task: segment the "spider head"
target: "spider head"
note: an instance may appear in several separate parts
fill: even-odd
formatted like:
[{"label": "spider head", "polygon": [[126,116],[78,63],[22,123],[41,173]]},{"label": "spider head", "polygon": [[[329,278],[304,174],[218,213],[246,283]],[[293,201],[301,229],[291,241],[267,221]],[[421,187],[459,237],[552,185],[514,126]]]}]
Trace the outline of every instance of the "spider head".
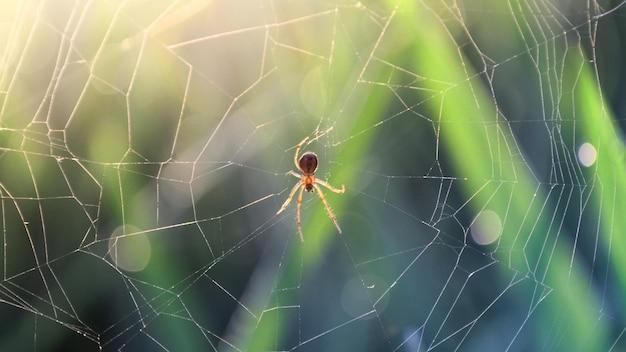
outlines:
[{"label": "spider head", "polygon": [[[299,167],[301,172],[305,175],[313,175],[316,170],[318,166],[318,159],[316,154],[312,152],[306,152],[300,157],[299,162]],[[308,184],[306,190],[309,191],[313,186]]]}]

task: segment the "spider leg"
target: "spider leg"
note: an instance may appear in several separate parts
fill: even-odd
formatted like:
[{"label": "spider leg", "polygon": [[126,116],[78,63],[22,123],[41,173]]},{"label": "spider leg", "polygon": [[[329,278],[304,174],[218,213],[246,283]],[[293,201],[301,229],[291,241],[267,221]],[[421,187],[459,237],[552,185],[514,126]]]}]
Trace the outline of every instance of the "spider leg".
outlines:
[{"label": "spider leg", "polygon": [[302,177],[302,176],[292,170],[291,170],[287,173],[292,175],[299,179],[303,178]]},{"label": "spider leg", "polygon": [[294,195],[298,188],[301,187],[304,189],[304,187],[301,183],[297,183],[292,189],[288,197],[281,207],[277,212],[276,215],[280,214],[283,211],[287,208],[293,198]]},{"label": "spider leg", "polygon": [[303,185],[300,190],[299,195],[297,201],[296,213],[297,215],[297,226],[301,241],[302,242],[304,242],[304,239],[303,234],[301,228],[301,207],[303,192],[305,188]]},{"label": "spider leg", "polygon": [[[338,224],[335,216],[329,206],[323,194],[322,190],[317,184],[321,180],[317,180],[314,186],[317,191],[318,194],[324,205],[329,216],[333,222],[337,229],[340,234],[342,233],[341,229]],[[331,187],[329,189],[336,193],[343,193],[343,188],[342,190],[338,190]],[[331,186],[324,182],[323,181],[322,185],[327,184],[324,186],[328,187]],[[336,191],[342,191],[340,192],[335,192]]]},{"label": "spider leg", "polygon": [[298,157],[299,152],[302,146],[308,139],[308,137],[305,137],[298,145],[295,152],[294,159],[294,163],[297,169],[300,169]]},{"label": "spider leg", "polygon": [[320,179],[316,179],[316,183],[320,184],[325,187],[331,191],[335,193],[342,194],[345,192],[345,187],[343,184],[341,189],[337,189],[332,186],[325,181]]}]

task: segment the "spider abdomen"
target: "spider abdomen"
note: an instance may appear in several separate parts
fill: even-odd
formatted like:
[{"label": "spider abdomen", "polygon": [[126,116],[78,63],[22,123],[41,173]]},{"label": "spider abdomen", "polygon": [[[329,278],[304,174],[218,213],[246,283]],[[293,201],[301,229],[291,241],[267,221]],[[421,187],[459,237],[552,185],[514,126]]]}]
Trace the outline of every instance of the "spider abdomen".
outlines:
[{"label": "spider abdomen", "polygon": [[[316,170],[318,166],[318,159],[316,154],[312,152],[305,152],[299,160],[299,166],[301,171],[306,175],[313,175]],[[311,191],[308,187],[306,191]]]}]

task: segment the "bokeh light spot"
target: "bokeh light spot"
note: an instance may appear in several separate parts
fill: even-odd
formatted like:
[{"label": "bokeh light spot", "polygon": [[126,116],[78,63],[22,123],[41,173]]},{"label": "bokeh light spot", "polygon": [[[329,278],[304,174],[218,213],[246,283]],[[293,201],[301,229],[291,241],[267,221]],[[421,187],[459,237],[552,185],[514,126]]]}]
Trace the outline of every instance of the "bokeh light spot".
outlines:
[{"label": "bokeh light spot", "polygon": [[595,163],[597,158],[597,153],[595,148],[592,144],[588,143],[584,143],[579,147],[578,154],[578,158],[580,163],[585,167],[589,167]]},{"label": "bokeh light spot", "polygon": [[474,220],[470,227],[471,235],[475,242],[481,245],[487,245],[496,241],[502,233],[502,226],[500,218],[494,211],[487,210],[479,213]]},{"label": "bokeh light spot", "polygon": [[[388,286],[383,279],[375,275],[366,274],[364,275],[355,277],[348,281],[344,286],[341,295],[341,302],[345,312],[353,317],[357,317],[361,316],[365,313],[372,310],[372,305],[375,299],[382,297],[376,304],[376,309],[379,314],[386,309],[388,302],[388,295],[383,296]],[[376,315],[370,315],[369,318],[374,318]]]},{"label": "bokeh light spot", "polygon": [[114,230],[109,241],[109,255],[117,267],[123,270],[135,272],[143,270],[147,265],[151,256],[151,245],[148,237],[144,234],[131,234],[138,231],[138,229],[126,226],[126,233],[132,235],[124,235],[124,231],[121,226]]}]

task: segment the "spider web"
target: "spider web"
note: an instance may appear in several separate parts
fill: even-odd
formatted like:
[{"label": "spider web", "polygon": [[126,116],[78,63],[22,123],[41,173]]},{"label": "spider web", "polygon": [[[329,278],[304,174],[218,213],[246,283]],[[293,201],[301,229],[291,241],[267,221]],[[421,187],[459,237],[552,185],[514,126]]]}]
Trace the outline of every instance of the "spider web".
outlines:
[{"label": "spider web", "polygon": [[[1,13],[0,203],[1,213],[0,350],[164,351],[438,351],[621,350],[626,348],[624,220],[626,176],[623,134],[623,90],[624,1],[280,1],[248,0],[233,2],[171,1],[41,1],[3,2]],[[276,215],[297,180],[290,176],[296,144],[306,136],[312,141],[302,149],[317,152],[320,163],[316,176],[346,190],[342,195],[324,192],[344,233],[338,234],[317,195],[305,194],[302,206],[303,244],[298,237],[294,200],[288,210]]]}]

